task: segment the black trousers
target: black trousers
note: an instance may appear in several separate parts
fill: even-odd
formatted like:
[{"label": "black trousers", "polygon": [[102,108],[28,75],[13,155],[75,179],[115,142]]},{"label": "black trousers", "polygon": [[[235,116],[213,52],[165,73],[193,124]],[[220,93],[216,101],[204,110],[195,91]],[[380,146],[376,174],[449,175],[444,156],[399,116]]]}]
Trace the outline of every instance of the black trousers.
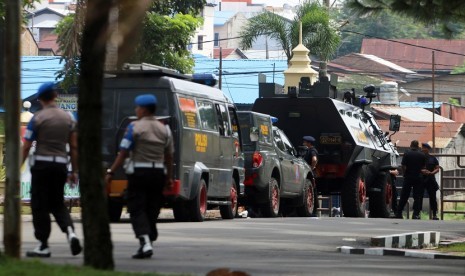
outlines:
[{"label": "black trousers", "polygon": [[408,176],[404,176],[404,180],[397,212],[400,213],[402,212],[413,188],[413,196],[414,202],[413,207],[414,215],[418,215],[422,208],[422,204],[424,189],[424,184],[423,180],[421,176],[416,177]]},{"label": "black trousers", "polygon": [[127,200],[128,210],[130,214],[130,219],[136,238],[138,238],[142,235],[149,235],[151,241],[155,241],[158,237],[158,233],[156,225],[159,213],[164,199],[163,194],[163,190],[165,182],[165,175],[163,169],[142,169],[136,168],[134,174],[128,175],[128,187]]},{"label": "black trousers", "polygon": [[396,183],[397,180],[396,177],[390,176],[387,177],[391,177],[392,199],[391,197],[391,208],[394,213],[396,213],[398,208],[398,195]]},{"label": "black trousers", "polygon": [[31,169],[31,205],[33,220],[33,224],[35,232],[35,237],[40,241],[46,243],[50,235],[51,229],[51,224],[50,213],[53,215],[62,232],[67,233],[67,227],[70,226],[74,229],[74,227],[69,212],[64,203],[64,187],[67,177],[68,170],[66,164],[50,162],[36,161],[34,166]]},{"label": "black trousers", "polygon": [[429,197],[430,210],[433,212],[437,212],[438,210],[438,205],[436,197],[436,191],[437,191],[439,187],[435,179],[426,179],[425,182],[425,187]]}]

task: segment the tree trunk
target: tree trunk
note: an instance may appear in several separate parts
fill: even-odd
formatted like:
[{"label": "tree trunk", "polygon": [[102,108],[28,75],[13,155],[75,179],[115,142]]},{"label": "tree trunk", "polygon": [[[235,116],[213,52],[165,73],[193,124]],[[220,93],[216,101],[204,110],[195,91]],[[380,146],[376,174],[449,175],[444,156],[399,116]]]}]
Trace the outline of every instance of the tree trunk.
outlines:
[{"label": "tree trunk", "polygon": [[320,61],[319,66],[319,79],[324,78],[322,77],[327,77],[327,62],[325,61]]},{"label": "tree trunk", "polygon": [[83,34],[80,77],[79,84],[79,103],[78,107],[79,129],[79,154],[80,184],[82,211],[82,219],[85,243],[84,252],[84,265],[100,269],[113,270],[114,264],[112,252],[113,248],[110,231],[106,197],[104,193],[104,186],[101,147],[101,116],[102,104],[101,99],[106,42],[108,37],[108,21],[112,0],[89,0]]}]

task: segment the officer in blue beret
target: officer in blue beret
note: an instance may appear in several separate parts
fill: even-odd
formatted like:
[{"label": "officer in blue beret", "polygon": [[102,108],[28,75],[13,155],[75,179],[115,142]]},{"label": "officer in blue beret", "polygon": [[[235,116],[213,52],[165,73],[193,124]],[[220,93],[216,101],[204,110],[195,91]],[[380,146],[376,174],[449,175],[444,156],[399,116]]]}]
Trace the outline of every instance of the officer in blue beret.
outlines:
[{"label": "officer in blue beret", "polygon": [[315,139],[314,137],[310,136],[304,136],[303,139],[303,144],[307,149],[305,156],[304,154],[304,159],[309,165],[312,171],[312,173],[313,177],[311,181],[312,181],[314,196],[314,204],[313,215],[316,216],[317,212],[318,207],[319,209],[318,193],[317,189],[315,175],[316,171],[316,166],[318,162],[318,152],[316,148],[314,147]]},{"label": "officer in blue beret", "polygon": [[[62,232],[66,233],[69,241],[72,255],[78,255],[82,250],[79,240],[74,232],[73,222],[64,203],[64,186],[67,181],[73,185],[77,180],[77,143],[76,122],[71,114],[57,107],[55,100],[57,96],[56,84],[52,82],[46,82],[40,86],[37,92],[37,97],[43,109],[34,114],[26,129],[22,153],[22,163],[27,158],[33,142],[36,142],[34,155],[30,157],[31,173],[31,206],[35,238],[41,243],[34,250],[25,252],[27,257],[50,257],[51,253],[48,244],[51,228],[50,212],[54,216]],[[72,169],[71,173],[68,177],[68,159],[67,144],[69,144]]]},{"label": "officer in blue beret", "polygon": [[426,190],[428,192],[430,208],[431,212],[431,219],[435,220],[439,219],[437,215],[438,209],[437,197],[436,193],[439,189],[439,185],[436,180],[435,175],[439,172],[440,168],[438,159],[434,156],[430,154],[432,147],[427,143],[422,143],[422,151],[426,157],[426,162],[425,169],[422,170],[423,178]]},{"label": "officer in blue beret", "polygon": [[[110,182],[115,171],[125,163],[125,171],[128,180],[127,195],[127,204],[131,222],[136,236],[140,243],[140,247],[132,257],[136,259],[150,258],[153,253],[152,243],[157,239],[158,235],[156,224],[162,203],[164,188],[172,188],[173,154],[173,139],[169,126],[164,124],[155,118],[157,103],[157,98],[149,93],[135,97],[137,121],[132,122],[127,128],[119,147],[120,151],[111,167],[107,170],[106,181]],[[131,160],[124,160],[131,155]]]}]

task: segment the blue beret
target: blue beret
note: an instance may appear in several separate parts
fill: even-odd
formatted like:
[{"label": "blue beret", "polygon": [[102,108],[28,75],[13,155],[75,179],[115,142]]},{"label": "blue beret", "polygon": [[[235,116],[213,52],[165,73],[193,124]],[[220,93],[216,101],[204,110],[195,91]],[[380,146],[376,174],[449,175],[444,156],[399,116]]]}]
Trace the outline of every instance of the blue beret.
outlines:
[{"label": "blue beret", "polygon": [[304,136],[303,139],[304,141],[311,142],[311,143],[315,142],[315,138],[311,136]]},{"label": "blue beret", "polygon": [[422,143],[422,147],[429,149],[431,149],[431,146],[427,143]]},{"label": "blue beret", "polygon": [[37,94],[38,97],[40,97],[45,94],[52,92],[56,89],[56,84],[53,82],[44,82],[39,88]]},{"label": "blue beret", "polygon": [[157,99],[154,95],[148,94],[142,94],[144,95],[140,95],[135,98],[135,104],[138,106],[144,107],[145,106],[156,105],[157,103]]}]

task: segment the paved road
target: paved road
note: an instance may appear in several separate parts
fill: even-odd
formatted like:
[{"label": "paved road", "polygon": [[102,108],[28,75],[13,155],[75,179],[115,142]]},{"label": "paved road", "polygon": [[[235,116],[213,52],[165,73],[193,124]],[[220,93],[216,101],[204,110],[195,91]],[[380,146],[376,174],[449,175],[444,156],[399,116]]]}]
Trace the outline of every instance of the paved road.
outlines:
[{"label": "paved road", "polygon": [[[178,223],[170,219],[163,219],[159,225],[160,237],[155,248],[155,255],[149,260],[133,260],[129,257],[137,250],[137,241],[127,220],[120,223],[111,224],[116,270],[169,273],[191,273],[195,275],[204,275],[209,271],[222,267],[243,271],[253,275],[424,275],[465,275],[465,260],[432,260],[391,256],[346,255],[337,252],[336,247],[344,245],[362,247],[368,246],[369,238],[376,235],[397,234],[418,231],[441,231],[441,239],[465,238],[465,223],[450,221],[422,221],[383,219],[323,218],[278,218],[274,219],[256,218],[231,220],[211,219],[202,223]],[[81,265],[83,261],[82,256],[76,257],[71,256],[64,236],[55,224],[50,242],[53,257],[45,261],[52,263]],[[35,246],[30,217],[23,217],[23,252]],[[76,224],[79,236],[82,237],[82,226],[78,221]]]}]

